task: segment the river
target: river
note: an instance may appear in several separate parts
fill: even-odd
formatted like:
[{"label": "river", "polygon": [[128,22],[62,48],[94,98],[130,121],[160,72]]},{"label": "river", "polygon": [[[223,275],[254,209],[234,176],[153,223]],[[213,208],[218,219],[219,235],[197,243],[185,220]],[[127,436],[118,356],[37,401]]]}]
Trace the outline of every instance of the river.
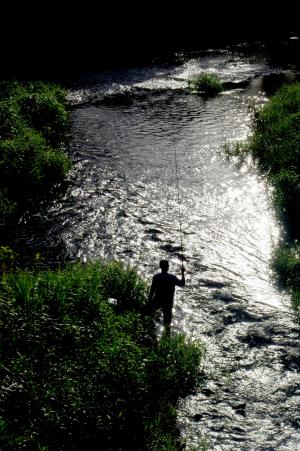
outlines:
[{"label": "river", "polygon": [[[67,192],[55,200],[45,214],[37,214],[30,220],[31,236],[23,234],[20,239],[41,244],[46,248],[61,249],[54,258],[92,260],[100,258],[117,259],[137,268],[140,274],[150,282],[161,258],[169,259],[171,272],[179,274],[181,258],[179,222],[182,221],[183,247],[187,286],[176,294],[173,329],[187,334],[190,339],[204,342],[207,350],[203,369],[207,378],[195,392],[179,403],[178,425],[188,450],[199,449],[204,442],[212,450],[294,450],[300,450],[300,365],[299,328],[293,321],[289,297],[276,287],[270,265],[273,250],[284,235],[283,227],[276,218],[271,201],[272,189],[251,160],[242,163],[226,158],[223,149],[224,144],[246,139],[249,134],[253,108],[266,102],[273,79],[292,76],[290,71],[271,62],[267,55],[241,47],[233,49],[209,50],[188,55],[178,54],[176,63],[154,63],[147,66],[88,74],[70,86],[68,95],[71,103],[71,156],[75,164],[69,176]],[[229,88],[214,98],[204,98],[189,91],[187,80],[203,71],[218,75]],[[175,170],[175,150],[177,155],[180,205],[178,203]]]}]

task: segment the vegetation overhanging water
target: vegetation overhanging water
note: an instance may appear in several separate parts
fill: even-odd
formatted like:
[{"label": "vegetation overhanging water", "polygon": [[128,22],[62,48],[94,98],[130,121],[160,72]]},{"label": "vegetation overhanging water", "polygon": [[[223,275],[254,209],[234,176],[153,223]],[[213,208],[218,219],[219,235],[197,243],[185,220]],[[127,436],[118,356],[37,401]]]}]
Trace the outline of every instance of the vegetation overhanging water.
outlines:
[{"label": "vegetation overhanging water", "polygon": [[[288,303],[273,284],[269,264],[273,248],[279,238],[281,230],[268,199],[268,185],[251,162],[238,167],[218,152],[225,140],[235,141],[248,135],[251,117],[248,104],[262,105],[266,100],[264,88],[273,77],[290,74],[258,57],[227,51],[204,53],[176,67],[157,67],[116,74],[98,74],[90,85],[84,80],[82,89],[71,89],[70,96],[78,106],[72,112],[74,137],[73,156],[77,161],[67,196],[54,204],[48,215],[49,235],[44,228],[36,231],[48,245],[58,236],[66,246],[65,254],[74,259],[81,256],[92,259],[102,256],[117,258],[125,262],[135,262],[139,271],[150,275],[155,269],[159,255],[168,256],[175,269],[180,260],[176,222],[178,207],[175,200],[174,175],[172,164],[174,145],[178,148],[180,159],[180,180],[182,205],[186,226],[184,232],[185,256],[190,274],[189,288],[178,296],[174,326],[192,337],[204,339],[208,348],[207,373],[211,372],[208,383],[182,404],[178,422],[190,449],[207,435],[214,449],[249,449],[249,442],[256,450],[271,445],[276,449],[294,449],[298,436],[295,412],[299,397],[297,379],[298,366],[297,347],[298,331],[289,318]],[[235,84],[236,89],[227,90],[218,97],[208,100],[193,96],[185,89],[186,81],[192,74],[204,69],[220,75],[228,83]]]}]

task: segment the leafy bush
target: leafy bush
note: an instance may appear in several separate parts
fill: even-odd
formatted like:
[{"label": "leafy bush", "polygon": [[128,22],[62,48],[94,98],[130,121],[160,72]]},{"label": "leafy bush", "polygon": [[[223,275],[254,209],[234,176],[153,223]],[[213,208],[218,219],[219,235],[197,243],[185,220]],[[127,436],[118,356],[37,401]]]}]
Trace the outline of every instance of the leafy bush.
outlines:
[{"label": "leafy bush", "polygon": [[296,315],[296,317],[299,324],[300,322],[300,289],[296,290],[293,290],[292,295],[292,304],[294,308]]},{"label": "leafy bush", "polygon": [[292,287],[296,288],[300,290],[300,247],[296,244],[289,245],[280,248],[276,250],[273,266],[279,276],[279,281],[286,287]]},{"label": "leafy bush", "polygon": [[59,86],[37,82],[23,84],[16,81],[0,83],[0,196],[0,227],[4,228],[12,225],[18,213],[28,206],[28,201],[46,194],[53,185],[62,181],[70,167],[70,161],[66,154],[59,148],[65,140],[68,116],[65,106],[65,93]]},{"label": "leafy bush", "polygon": [[211,96],[209,95],[214,95],[222,91],[223,87],[221,82],[217,76],[213,74],[212,74],[203,73],[192,79],[188,80],[188,86],[195,91],[199,93],[201,93]]},{"label": "leafy bush", "polygon": [[[54,272],[48,271],[40,273],[20,272],[4,274],[0,289],[0,377],[3,382],[0,391],[1,416],[0,421],[0,444],[3,450],[20,449],[76,450],[97,447],[108,450],[127,449],[180,449],[176,433],[176,415],[175,404],[179,396],[184,396],[197,379],[202,348],[198,345],[187,343],[181,335],[157,342],[151,318],[139,315],[146,298],[146,286],[132,269],[125,269],[121,264],[114,262],[109,264],[92,263],[86,266],[76,265]],[[109,299],[117,295],[118,305],[111,305]]]},{"label": "leafy bush", "polygon": [[51,92],[53,90],[45,88],[36,92],[25,91],[23,95],[18,98],[18,102],[20,109],[20,113],[28,126],[42,133],[45,138],[50,144],[55,146],[60,144],[60,142],[64,140],[65,133],[67,129],[67,112],[63,104],[56,97],[58,91]]},{"label": "leafy bush", "polygon": [[0,188],[0,230],[9,225],[10,221],[12,221],[16,218],[17,214],[17,204],[13,200],[9,198],[7,194],[7,190],[3,189]]},{"label": "leafy bush", "polygon": [[286,214],[288,219],[294,226],[294,230],[297,230],[300,223],[300,185],[299,181],[300,171],[300,83],[286,85],[281,88],[260,111],[256,112],[253,125],[253,133],[249,145],[250,150],[259,163],[262,169],[268,172],[275,187],[275,195],[276,203],[280,211]]},{"label": "leafy bush", "polygon": [[38,133],[33,130],[29,130],[22,135],[18,135],[13,139],[0,141],[0,186],[7,191],[11,198],[15,200],[26,197],[35,193],[42,188],[49,188],[53,183],[61,181],[63,177],[70,165],[68,157],[60,151],[55,151],[48,146],[44,138]]},{"label": "leafy bush", "polygon": [[300,247],[298,243],[294,243],[280,248],[276,251],[273,263],[273,267],[277,273],[279,282],[282,286],[286,288],[290,291],[292,299],[292,303],[297,315],[298,320],[300,323],[300,315],[299,311],[300,305]]},{"label": "leafy bush", "polygon": [[9,246],[0,246],[0,275],[7,271],[11,270],[14,266],[16,261],[16,255],[13,251]]},{"label": "leafy bush", "polygon": [[[285,85],[265,104],[263,108],[255,113],[252,128],[252,135],[246,143],[230,148],[229,144],[224,147],[227,154],[236,155],[242,155],[249,152],[255,157],[261,169],[267,173],[275,189],[274,194],[275,205],[280,216],[287,220],[287,224],[291,241],[299,238],[300,222],[300,83]],[[299,252],[294,250],[299,248],[294,244],[290,244],[278,250],[274,262],[274,267],[283,285],[291,290],[293,305],[298,308],[300,304],[300,265]]]},{"label": "leafy bush", "polygon": [[285,213],[293,226],[297,228],[300,223],[300,173],[298,173],[293,170],[287,170],[283,169],[271,177],[271,180],[275,188],[275,202],[278,207],[280,212]]},{"label": "leafy bush", "polygon": [[31,82],[24,84],[13,82],[4,82],[0,83],[0,93],[2,92],[2,100],[0,103],[0,136],[2,139],[13,138],[19,133],[23,133],[25,127],[29,128],[33,128],[41,133],[51,146],[59,146],[65,139],[65,134],[67,130],[67,126],[68,114],[66,110],[65,91],[57,85],[48,83],[38,82]]},{"label": "leafy bush", "polygon": [[12,138],[19,134],[24,132],[26,128],[25,120],[21,116],[20,111],[15,101],[9,100],[4,100],[0,102],[0,139],[7,139]]},{"label": "leafy bush", "polygon": [[262,110],[256,113],[254,124],[254,133],[250,143],[252,152],[263,169],[274,174],[283,169],[296,169],[298,173],[300,169],[299,153],[300,149],[300,84],[285,86],[266,104]]}]

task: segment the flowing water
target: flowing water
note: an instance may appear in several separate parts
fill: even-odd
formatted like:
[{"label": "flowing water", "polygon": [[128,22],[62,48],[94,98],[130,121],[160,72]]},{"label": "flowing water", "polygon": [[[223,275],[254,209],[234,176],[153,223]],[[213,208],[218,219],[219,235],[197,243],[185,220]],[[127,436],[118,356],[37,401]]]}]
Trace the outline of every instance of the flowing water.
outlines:
[{"label": "flowing water", "polygon": [[[176,294],[173,328],[205,343],[207,351],[204,367],[208,379],[194,393],[179,403],[178,425],[188,450],[200,448],[206,439],[210,450],[300,450],[300,367],[299,328],[293,322],[289,298],[277,289],[270,267],[271,254],[284,233],[271,205],[271,189],[252,161],[246,161],[242,164],[226,158],[223,151],[224,143],[244,140],[249,133],[253,107],[262,105],[267,99],[267,88],[274,77],[292,75],[280,67],[273,67],[266,56],[225,49],[179,56],[176,64],[154,64],[147,67],[91,74],[70,88],[72,136],[71,152],[74,163],[67,192],[52,204],[45,217],[35,216],[31,240],[44,244],[45,248],[60,246],[60,258],[82,259],[115,258],[136,268],[150,282],[161,258],[170,259],[170,271],[179,274],[181,258],[179,223],[181,218],[187,286]],[[229,89],[213,98],[204,98],[189,92],[187,80],[203,71],[218,75]],[[175,149],[177,154],[180,203],[178,206],[175,170]]]}]

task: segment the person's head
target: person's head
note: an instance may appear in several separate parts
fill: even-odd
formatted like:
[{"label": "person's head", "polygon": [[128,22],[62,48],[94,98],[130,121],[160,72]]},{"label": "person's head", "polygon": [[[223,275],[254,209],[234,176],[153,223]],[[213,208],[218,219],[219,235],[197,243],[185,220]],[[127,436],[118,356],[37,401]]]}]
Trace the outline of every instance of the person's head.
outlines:
[{"label": "person's head", "polygon": [[160,269],[161,267],[162,272],[167,272],[169,268],[169,262],[166,260],[161,260],[159,264]]}]

